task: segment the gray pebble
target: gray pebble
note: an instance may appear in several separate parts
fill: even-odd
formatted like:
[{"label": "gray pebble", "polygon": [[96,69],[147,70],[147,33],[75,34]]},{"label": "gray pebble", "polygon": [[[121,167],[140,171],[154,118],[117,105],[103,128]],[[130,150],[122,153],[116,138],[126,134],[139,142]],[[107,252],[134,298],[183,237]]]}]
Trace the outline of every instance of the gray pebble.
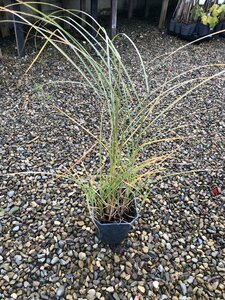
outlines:
[{"label": "gray pebble", "polygon": [[188,283],[191,284],[192,284],[195,278],[193,276],[189,276],[189,278],[187,280]]},{"label": "gray pebble", "polygon": [[15,259],[16,264],[19,265],[22,263],[22,256],[20,255],[15,255],[14,259]]},{"label": "gray pebble", "polygon": [[169,251],[171,251],[172,248],[170,243],[166,243],[166,249]]},{"label": "gray pebble", "polygon": [[14,227],[13,227],[12,231],[13,229],[13,232],[15,232],[19,231],[20,227],[18,225]]},{"label": "gray pebble", "polygon": [[57,290],[56,295],[58,298],[63,296],[65,292],[65,287],[61,285]]},{"label": "gray pebble", "polygon": [[51,263],[52,265],[56,264],[59,260],[60,259],[56,256],[52,258]]},{"label": "gray pebble", "polygon": [[186,295],[187,294],[187,290],[186,285],[182,282],[180,282],[180,285],[183,295]]},{"label": "gray pebble", "polygon": [[7,191],[7,195],[9,198],[13,197],[14,193],[16,192],[12,190],[8,192]]}]

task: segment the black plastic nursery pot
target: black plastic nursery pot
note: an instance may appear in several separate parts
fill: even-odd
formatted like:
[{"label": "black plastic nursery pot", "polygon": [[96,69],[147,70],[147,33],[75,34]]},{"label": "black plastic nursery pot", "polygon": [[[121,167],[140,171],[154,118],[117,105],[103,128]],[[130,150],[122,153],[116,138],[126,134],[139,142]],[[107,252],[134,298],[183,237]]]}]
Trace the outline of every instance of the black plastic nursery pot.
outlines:
[{"label": "black plastic nursery pot", "polygon": [[181,33],[181,31],[182,23],[176,23],[175,26],[174,32],[178,35],[182,34]]},{"label": "black plastic nursery pot", "polygon": [[198,23],[197,28],[197,36],[200,37],[206,36],[210,34],[211,32],[208,26],[206,25],[201,24],[203,23]]},{"label": "black plastic nursery pot", "polygon": [[93,218],[97,228],[97,232],[98,236],[103,243],[111,245],[116,245],[121,244],[121,243],[127,236],[132,227],[133,224],[138,217],[137,207],[136,204],[136,200],[134,199],[131,205],[131,216],[130,216],[128,221],[119,222],[107,223],[102,223],[98,220],[96,219],[94,213],[94,209],[93,212]]},{"label": "black plastic nursery pot", "polygon": [[169,23],[168,29],[169,33],[170,33],[174,34],[175,32],[175,27],[177,22],[173,19],[171,19]]},{"label": "black plastic nursery pot", "polygon": [[215,30],[213,31],[217,32],[220,31],[224,29],[223,27],[223,23],[219,22],[221,23],[219,23],[215,26]]},{"label": "black plastic nursery pot", "polygon": [[180,33],[182,37],[186,38],[190,38],[195,36],[196,34],[196,29],[197,25],[196,23],[188,24],[184,24],[184,22],[181,26],[181,30]]},{"label": "black plastic nursery pot", "polygon": [[225,22],[221,22],[223,23],[219,23],[221,24],[220,29],[220,30],[224,30],[224,33],[223,31],[220,35],[223,37],[225,37],[225,26]]}]

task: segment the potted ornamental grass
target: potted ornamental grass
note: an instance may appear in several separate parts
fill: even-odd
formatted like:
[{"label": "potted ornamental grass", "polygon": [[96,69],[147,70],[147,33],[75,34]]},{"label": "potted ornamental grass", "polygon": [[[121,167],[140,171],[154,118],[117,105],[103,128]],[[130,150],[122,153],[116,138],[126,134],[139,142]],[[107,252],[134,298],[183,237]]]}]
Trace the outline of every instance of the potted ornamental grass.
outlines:
[{"label": "potted ornamental grass", "polygon": [[[62,177],[71,179],[84,193],[90,215],[97,228],[101,240],[108,244],[118,244],[123,241],[138,215],[137,207],[144,201],[143,191],[148,191],[150,182],[157,179],[165,173],[165,163],[174,155],[175,149],[165,152],[157,151],[157,144],[182,139],[166,128],[164,133],[163,127],[157,132],[152,131],[157,122],[180,101],[195,89],[223,73],[215,74],[210,77],[189,80],[185,82],[173,83],[173,78],[169,81],[171,85],[167,88],[161,86],[150,92],[148,78],[143,61],[136,45],[124,34],[117,35],[114,40],[110,40],[105,30],[96,21],[89,22],[83,19],[81,23],[80,11],[71,10],[67,11],[54,5],[49,4],[55,11],[47,15],[35,7],[36,2],[27,2],[17,1],[21,6],[21,11],[15,11],[12,6],[0,7],[0,9],[16,15],[22,23],[26,24],[40,37],[44,38],[44,43],[28,69],[31,69],[43,52],[48,44],[52,45],[65,59],[80,76],[81,80],[73,83],[93,91],[99,104],[99,129],[97,133],[91,131],[67,112],[58,107],[53,106],[58,112],[66,117],[89,136],[93,143],[80,158],[73,167],[63,173],[58,173],[55,177]],[[116,40],[121,38],[125,39],[133,48],[141,66],[134,75],[129,73],[129,69],[124,62],[115,44]],[[76,171],[76,165],[83,165],[83,161],[89,155],[96,157],[96,171],[91,174],[83,167],[85,176],[80,177]],[[175,90],[192,82],[192,87],[182,94],[169,102],[162,103],[167,96]],[[73,32],[65,30],[65,24],[70,26]],[[156,111],[156,107],[161,106],[160,110]],[[92,17],[87,15],[87,19]],[[95,22],[95,26],[90,25]]]},{"label": "potted ornamental grass", "polygon": [[[171,154],[166,154],[158,156],[152,155],[142,159],[142,155],[148,146],[158,142],[157,138],[145,138],[148,129],[162,113],[149,122],[154,107],[158,99],[153,100],[152,102],[146,101],[143,95],[149,93],[148,79],[141,56],[135,44],[124,33],[121,37],[127,40],[134,49],[140,63],[140,78],[143,82],[144,91],[140,94],[137,88],[112,40],[108,36],[105,30],[97,22],[87,15],[91,22],[81,21],[80,12],[75,10],[66,11],[59,7],[45,3],[56,11],[47,15],[36,8],[36,2],[27,2],[17,1],[21,6],[21,10],[13,10],[14,6],[0,7],[0,9],[15,14],[22,24],[30,26],[28,34],[32,31],[45,40],[44,44],[29,68],[30,70],[49,43],[60,52],[76,71],[80,74],[81,80],[78,84],[93,91],[99,103],[99,112],[100,116],[99,131],[97,135],[91,132],[79,122],[58,107],[54,107],[62,114],[66,116],[94,140],[94,145],[86,151],[79,161],[80,165],[86,156],[97,149],[96,158],[100,162],[95,174],[86,174],[86,180],[81,179],[75,170],[57,174],[57,177],[68,178],[81,188],[85,195],[87,206],[91,217],[97,228],[100,239],[106,244],[119,244],[127,235],[138,215],[137,204],[144,181],[163,171],[162,163],[169,158]],[[63,28],[66,23],[73,30],[73,34]],[[162,139],[166,141],[177,139],[176,136]],[[91,26],[94,20],[95,25]]]}]

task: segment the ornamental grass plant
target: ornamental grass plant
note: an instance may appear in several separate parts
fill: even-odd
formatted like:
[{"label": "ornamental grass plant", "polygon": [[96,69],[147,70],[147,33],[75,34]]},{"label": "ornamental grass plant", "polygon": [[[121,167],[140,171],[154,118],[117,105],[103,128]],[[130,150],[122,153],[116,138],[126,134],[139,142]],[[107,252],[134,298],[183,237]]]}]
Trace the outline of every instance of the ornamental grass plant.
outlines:
[{"label": "ornamental grass plant", "polygon": [[[91,131],[78,120],[60,107],[53,106],[59,113],[65,116],[94,141],[92,146],[87,148],[85,153],[65,172],[57,173],[56,177],[62,177],[72,179],[84,192],[87,200],[87,204],[91,215],[94,208],[96,218],[102,222],[125,222],[130,213],[130,207],[134,196],[138,199],[144,190],[148,189],[149,182],[170,174],[166,171],[166,162],[176,154],[176,147],[170,151],[156,154],[157,144],[166,143],[176,140],[184,139],[166,127],[160,128],[157,134],[151,131],[157,122],[183,99],[189,95],[192,91],[211,80],[223,75],[225,71],[216,72],[210,77],[193,78],[185,81],[176,81],[179,77],[183,77],[191,70],[180,73],[153,90],[149,89],[149,79],[140,53],[135,43],[126,34],[118,34],[112,41],[108,36],[106,30],[87,14],[83,12],[87,20],[82,20],[80,10],[66,10],[51,4],[36,2],[28,2],[18,1],[22,8],[20,12],[14,10],[12,5],[0,7],[0,11],[5,11],[17,15],[22,23],[29,26],[28,36],[34,33],[36,37],[42,38],[44,42],[28,69],[27,73],[38,60],[49,44],[53,46],[70,64],[74,71],[80,74],[80,81],[70,83],[90,90],[94,93],[99,104],[99,130],[97,134]],[[118,40],[126,41],[133,47],[140,64],[139,73],[131,74],[116,46]],[[96,173],[91,173],[85,168],[84,159],[94,152],[99,163]],[[51,13],[47,14],[37,9],[35,4],[43,4],[55,10]],[[170,102],[164,100],[177,89],[184,89],[187,85],[187,90],[177,97],[171,96]],[[85,180],[76,173],[76,165],[82,165]],[[199,70],[210,66],[199,66]],[[171,56],[180,49],[169,55]],[[160,106],[160,110],[156,110]]]}]

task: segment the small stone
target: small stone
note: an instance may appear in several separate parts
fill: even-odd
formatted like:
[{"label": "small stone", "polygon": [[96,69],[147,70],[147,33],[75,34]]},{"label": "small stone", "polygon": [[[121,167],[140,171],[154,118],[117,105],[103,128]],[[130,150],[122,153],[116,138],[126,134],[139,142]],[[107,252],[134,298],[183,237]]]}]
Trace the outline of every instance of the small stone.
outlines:
[{"label": "small stone", "polygon": [[114,255],[114,261],[115,263],[119,263],[120,261],[120,257],[118,255]]},{"label": "small stone", "polygon": [[182,282],[180,282],[180,285],[183,295],[186,295],[187,294],[187,290],[186,285]]},{"label": "small stone", "polygon": [[54,221],[54,225],[59,226],[61,224],[60,221]]},{"label": "small stone", "polygon": [[161,274],[164,270],[164,267],[160,264],[158,267],[159,272],[161,272]]},{"label": "small stone", "polygon": [[13,196],[15,192],[12,190],[8,192],[7,191],[7,195],[9,198],[13,197]]},{"label": "small stone", "polygon": [[46,258],[44,257],[41,258],[40,259],[39,257],[38,262],[43,263],[45,262]]},{"label": "small stone", "polygon": [[87,299],[90,300],[94,300],[95,299],[96,291],[94,289],[90,289],[89,291],[88,289]]},{"label": "small stone", "polygon": [[3,279],[8,282],[10,281],[9,276],[6,274],[7,275],[3,276]]},{"label": "small stone", "polygon": [[110,286],[112,287],[109,287],[105,290],[110,293],[114,292],[114,287]]},{"label": "small stone", "polygon": [[145,254],[147,254],[149,250],[150,249],[146,246],[144,246],[143,249],[142,249]]},{"label": "small stone", "polygon": [[14,294],[11,294],[11,296],[13,299],[17,299],[17,297],[18,297],[16,293],[12,293]]},{"label": "small stone", "polygon": [[78,264],[80,269],[83,269],[84,267],[84,262],[80,260],[79,259]]},{"label": "small stone", "polygon": [[219,284],[218,280],[217,282],[211,283],[213,284],[207,283],[206,285],[207,289],[211,292],[215,291],[217,288]]},{"label": "small stone", "polygon": [[145,289],[144,286],[140,285],[138,285],[138,289],[141,293],[145,293]]},{"label": "small stone", "polygon": [[23,286],[24,284],[25,289],[26,288],[31,285],[30,284],[28,281],[24,281]]},{"label": "small stone", "polygon": [[57,291],[56,294],[57,297],[62,297],[64,295],[65,291],[65,287],[61,285],[61,287],[60,285]]},{"label": "small stone", "polygon": [[32,208],[36,208],[40,206],[34,201],[31,201],[31,204]]},{"label": "small stone", "polygon": [[153,287],[156,289],[160,288],[159,287],[159,282],[157,281],[153,281]]},{"label": "small stone", "polygon": [[218,256],[219,252],[218,251],[214,251],[210,254],[214,257]]},{"label": "small stone", "polygon": [[80,252],[79,255],[79,260],[86,260],[86,254],[84,252]]},{"label": "small stone", "polygon": [[60,263],[62,266],[66,266],[69,262],[69,260],[60,259]]},{"label": "small stone", "polygon": [[172,248],[170,243],[166,243],[166,248],[169,252]]},{"label": "small stone", "polygon": [[78,220],[77,225],[82,227],[83,226],[85,225],[84,221],[79,221]]},{"label": "small stone", "polygon": [[198,261],[198,259],[196,258],[192,258],[192,262],[197,263]]},{"label": "small stone", "polygon": [[59,247],[62,248],[64,247],[65,243],[63,240],[59,240],[58,243]]},{"label": "small stone", "polygon": [[12,279],[15,274],[14,272],[8,272],[7,274],[10,279]]},{"label": "small stone", "polygon": [[54,259],[51,260],[51,264],[53,265],[57,263],[59,260],[60,259],[56,256],[52,258]]},{"label": "small stone", "polygon": [[184,238],[180,238],[179,240],[178,238],[179,243],[185,244],[185,239]]},{"label": "small stone", "polygon": [[10,215],[15,215],[13,214],[17,213],[17,211],[21,208],[18,206],[15,206],[11,207],[11,208],[9,212]]},{"label": "small stone", "polygon": [[169,237],[165,232],[163,235],[163,239],[167,241],[169,241]]},{"label": "small stone", "polygon": [[93,247],[93,249],[97,249],[99,245],[98,244],[94,244]]},{"label": "small stone", "polygon": [[195,278],[193,276],[189,276],[189,278],[187,280],[188,283],[191,284],[192,284]]},{"label": "small stone", "polygon": [[40,283],[39,281],[33,281],[32,285],[34,286],[32,287],[37,287],[41,284]]},{"label": "small stone", "polygon": [[20,255],[15,255],[14,259],[15,259],[16,264],[19,265],[22,263],[22,256]]},{"label": "small stone", "polygon": [[19,231],[20,227],[18,225],[14,227],[13,227],[12,231],[13,229],[13,232],[15,232]]},{"label": "small stone", "polygon": [[121,299],[117,293],[115,293],[117,292],[113,293],[113,296],[115,300],[121,300]]}]

